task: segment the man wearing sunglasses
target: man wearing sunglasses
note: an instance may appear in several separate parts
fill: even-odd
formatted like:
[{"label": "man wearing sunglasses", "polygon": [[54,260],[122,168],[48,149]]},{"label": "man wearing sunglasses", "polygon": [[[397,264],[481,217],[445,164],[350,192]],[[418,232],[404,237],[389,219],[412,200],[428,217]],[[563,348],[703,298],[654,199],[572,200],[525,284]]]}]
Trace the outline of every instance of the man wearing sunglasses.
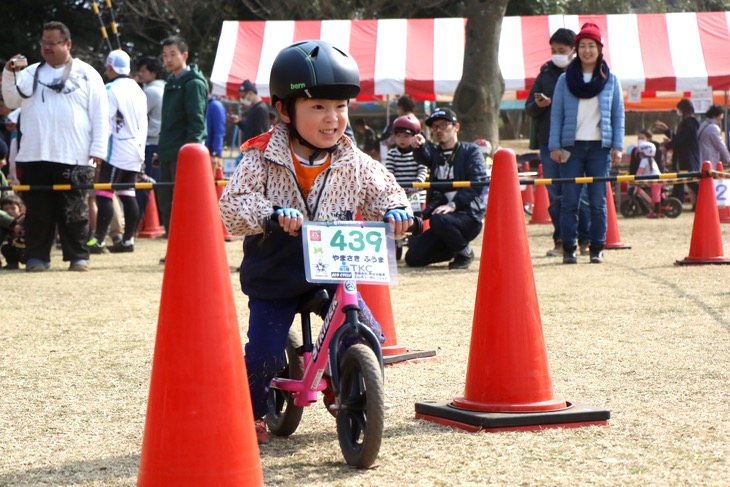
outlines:
[{"label": "man wearing sunglasses", "polygon": [[[448,269],[467,269],[474,259],[474,253],[469,243],[479,235],[487,208],[480,188],[465,187],[457,189],[432,189],[428,191],[426,206],[423,212],[424,218],[430,218],[430,228],[420,236],[411,240],[405,259],[407,266],[420,267],[439,262],[449,262]],[[449,108],[436,108],[426,121],[437,144],[427,141],[422,134],[415,135],[411,141],[416,161],[430,167],[430,182],[473,181],[487,181],[486,161],[478,145],[458,140],[459,124],[455,113]]]},{"label": "man wearing sunglasses", "polygon": [[[16,158],[21,184],[35,186],[62,184],[80,186],[93,184],[94,167],[106,157],[109,132],[109,105],[103,80],[97,71],[88,64],[71,56],[71,33],[62,22],[49,22],[44,25],[40,43],[43,62],[25,67],[25,58],[18,54],[6,63],[3,73],[2,93],[6,104],[12,108],[22,108],[23,132],[23,143]],[[70,261],[70,271],[87,271],[89,266],[89,253],[86,243],[89,236],[89,210],[87,200],[87,190],[54,191],[44,190],[32,190],[23,194],[27,209],[25,221],[27,272],[41,272],[50,268],[50,255],[57,227],[61,242],[64,261]]]}]

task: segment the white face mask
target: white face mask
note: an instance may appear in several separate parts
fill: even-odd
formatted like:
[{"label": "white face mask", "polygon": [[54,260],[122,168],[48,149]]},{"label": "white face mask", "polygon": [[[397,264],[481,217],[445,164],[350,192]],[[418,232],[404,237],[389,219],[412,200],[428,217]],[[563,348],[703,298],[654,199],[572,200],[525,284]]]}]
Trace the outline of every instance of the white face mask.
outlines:
[{"label": "white face mask", "polygon": [[244,107],[249,107],[252,105],[252,101],[250,99],[246,98],[244,98],[241,102]]},{"label": "white face mask", "polygon": [[569,64],[570,60],[569,56],[564,54],[552,54],[552,62],[557,66],[560,68],[564,68]]}]

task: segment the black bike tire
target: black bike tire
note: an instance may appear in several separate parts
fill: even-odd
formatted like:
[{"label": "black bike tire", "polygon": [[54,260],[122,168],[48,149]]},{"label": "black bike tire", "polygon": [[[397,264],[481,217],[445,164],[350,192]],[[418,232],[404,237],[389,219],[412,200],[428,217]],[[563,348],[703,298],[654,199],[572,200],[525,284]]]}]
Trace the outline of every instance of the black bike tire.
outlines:
[{"label": "black bike tire", "polygon": [[382,373],[374,352],[365,344],[355,344],[346,351],[341,361],[340,370],[340,407],[336,418],[338,438],[343,455],[348,464],[360,468],[368,468],[374,464],[379,452],[383,434],[385,405]]},{"label": "black bike tire", "polygon": [[[265,417],[265,421],[269,430],[274,436],[287,437],[294,433],[300,424],[304,407],[294,405],[291,393],[270,387],[268,399],[268,411]],[[303,357],[296,351],[301,345],[301,340],[294,332],[290,331],[287,343],[286,351],[287,367],[277,376],[292,379],[301,379],[304,374],[304,364]]]},{"label": "black bike tire", "polygon": [[676,218],[680,216],[683,209],[681,201],[677,198],[673,197],[668,197],[663,204],[672,208],[668,211],[664,211],[665,215],[670,218]]},{"label": "black bike tire", "polygon": [[638,216],[642,213],[638,203],[632,199],[628,199],[622,201],[620,205],[620,213],[626,218],[630,218]]}]

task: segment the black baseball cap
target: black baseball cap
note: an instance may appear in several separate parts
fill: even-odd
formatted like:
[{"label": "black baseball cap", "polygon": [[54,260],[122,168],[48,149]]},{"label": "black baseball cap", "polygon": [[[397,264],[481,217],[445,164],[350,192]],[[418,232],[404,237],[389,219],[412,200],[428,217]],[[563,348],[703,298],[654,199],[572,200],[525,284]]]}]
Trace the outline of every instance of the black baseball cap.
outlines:
[{"label": "black baseball cap", "polygon": [[239,88],[239,92],[242,93],[249,91],[254,93],[257,94],[257,89],[254,83],[252,83],[249,79],[245,79]]},{"label": "black baseball cap", "polygon": [[457,123],[457,117],[455,113],[452,109],[448,108],[436,108],[431,114],[425,123],[429,128],[435,120],[440,119],[446,120],[451,123]]}]

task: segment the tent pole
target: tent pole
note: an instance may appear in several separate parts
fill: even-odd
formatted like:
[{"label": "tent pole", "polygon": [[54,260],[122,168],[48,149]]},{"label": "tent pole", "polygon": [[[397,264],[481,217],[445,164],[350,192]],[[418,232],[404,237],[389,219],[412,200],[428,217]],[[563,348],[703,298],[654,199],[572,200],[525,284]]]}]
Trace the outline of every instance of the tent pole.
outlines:
[{"label": "tent pole", "polygon": [[726,89],[724,92],[724,112],[725,135],[725,139],[726,147],[730,148],[730,127],[728,123],[728,92]]}]

